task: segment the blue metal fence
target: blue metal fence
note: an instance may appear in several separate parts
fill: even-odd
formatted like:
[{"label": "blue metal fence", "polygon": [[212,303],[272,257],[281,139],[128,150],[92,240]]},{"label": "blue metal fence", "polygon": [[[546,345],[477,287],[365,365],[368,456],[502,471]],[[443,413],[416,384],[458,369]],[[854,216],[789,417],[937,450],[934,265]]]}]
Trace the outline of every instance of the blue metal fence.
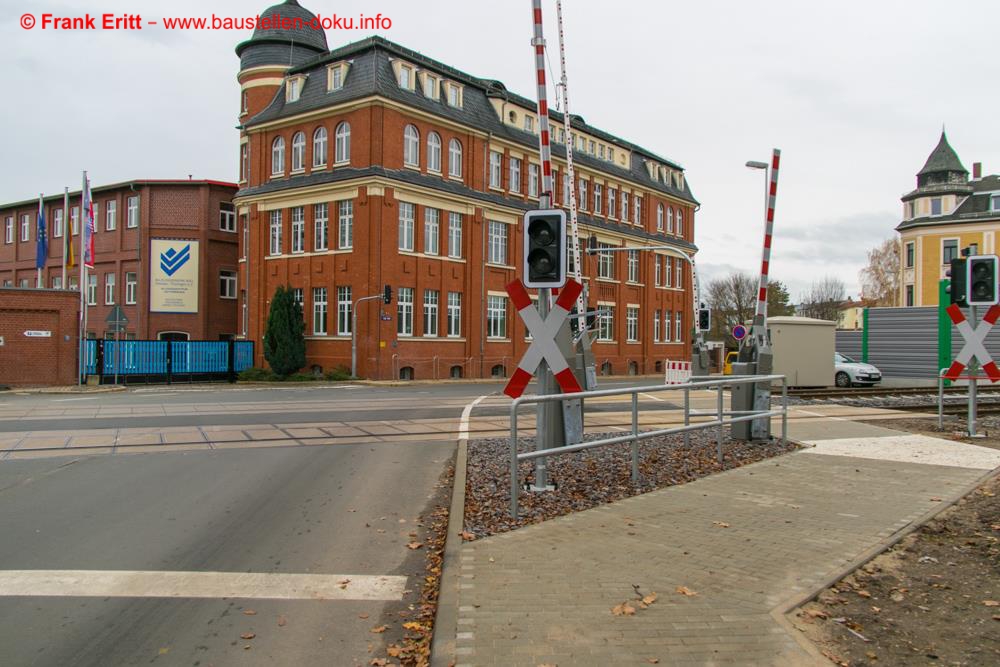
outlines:
[{"label": "blue metal fence", "polygon": [[109,382],[116,376],[126,381],[142,378],[148,381],[188,381],[215,378],[226,378],[233,382],[237,373],[253,366],[253,341],[223,341],[87,340],[85,374],[100,376],[102,382]]}]

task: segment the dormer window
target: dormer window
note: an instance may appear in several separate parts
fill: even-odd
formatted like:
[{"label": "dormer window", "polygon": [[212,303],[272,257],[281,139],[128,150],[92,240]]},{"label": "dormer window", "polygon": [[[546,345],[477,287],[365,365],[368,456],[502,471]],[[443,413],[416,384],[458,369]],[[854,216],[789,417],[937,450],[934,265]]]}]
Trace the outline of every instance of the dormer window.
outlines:
[{"label": "dormer window", "polygon": [[348,63],[342,62],[328,66],[328,78],[327,85],[328,91],[332,92],[342,89],[344,84],[348,68]]},{"label": "dormer window", "polygon": [[1000,195],[991,195],[991,204],[990,209],[994,211],[1000,211]]},{"label": "dormer window", "polygon": [[609,147],[608,150],[608,160],[612,162],[614,162],[614,149]]},{"label": "dormer window", "polygon": [[439,98],[438,90],[439,84],[439,79],[436,77],[428,73],[422,73],[423,83],[422,89],[423,89],[423,96],[429,99],[436,100]]},{"label": "dormer window", "polygon": [[603,144],[599,146],[598,153],[599,158],[603,160],[605,157],[606,149],[604,145]]},{"label": "dormer window", "polygon": [[939,196],[931,199],[931,215],[942,215],[942,200]]},{"label": "dormer window", "polygon": [[300,98],[305,77],[300,77],[289,78],[286,85],[286,102],[297,102]]},{"label": "dormer window", "polygon": [[413,69],[407,65],[400,64],[398,72],[398,78],[399,86],[404,89],[413,90]]},{"label": "dormer window", "polygon": [[508,115],[509,122],[512,126],[517,124],[517,115],[515,111],[511,110]]},{"label": "dormer window", "polygon": [[524,130],[530,133],[534,133],[534,118],[529,115],[524,115]]},{"label": "dormer window", "polygon": [[448,82],[445,84],[447,91],[447,103],[451,106],[457,108],[462,108],[463,105],[462,100],[462,86],[452,82]]}]

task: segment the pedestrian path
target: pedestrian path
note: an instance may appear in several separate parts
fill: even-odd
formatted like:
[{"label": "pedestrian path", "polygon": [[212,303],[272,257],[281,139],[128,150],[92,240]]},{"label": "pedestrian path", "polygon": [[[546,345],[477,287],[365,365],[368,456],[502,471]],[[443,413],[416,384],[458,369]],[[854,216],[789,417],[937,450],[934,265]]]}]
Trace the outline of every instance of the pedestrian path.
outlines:
[{"label": "pedestrian path", "polygon": [[[1000,466],[999,451],[814,414],[790,421],[790,436],[815,448],[718,474],[689,484],[668,488],[464,545],[461,550],[455,656],[457,665],[608,665],[612,664],[783,665],[828,664],[783,621],[783,611],[817,590],[867,554],[875,553],[901,531],[964,493],[990,470]],[[612,608],[638,595],[657,594],[656,601],[630,615],[614,615]]]}]

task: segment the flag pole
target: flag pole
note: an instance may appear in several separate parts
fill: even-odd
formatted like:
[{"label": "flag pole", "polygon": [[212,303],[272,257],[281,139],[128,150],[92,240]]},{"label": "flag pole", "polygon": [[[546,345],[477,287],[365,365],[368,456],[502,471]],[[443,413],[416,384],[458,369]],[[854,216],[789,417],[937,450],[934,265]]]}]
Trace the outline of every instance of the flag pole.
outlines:
[{"label": "flag pole", "polygon": [[80,275],[80,332],[79,336],[80,342],[80,353],[79,357],[80,363],[79,382],[82,386],[84,377],[86,354],[87,301],[86,294],[88,287],[86,281],[86,267],[84,221],[84,198],[87,182],[87,172],[83,170],[82,177],[81,201],[78,219],[80,242],[80,253],[79,257]]},{"label": "flag pole", "polygon": [[63,214],[62,218],[64,226],[62,244],[62,259],[61,282],[62,289],[68,289],[67,275],[68,248],[71,243],[71,231],[69,218],[68,193],[68,187],[64,187]]},{"label": "flag pole", "polygon": [[[38,245],[42,243],[43,223],[44,217],[43,209],[44,205],[43,200],[44,195],[40,192],[39,197],[39,208],[36,220],[36,288],[40,289],[44,286],[42,280],[42,267],[38,265],[39,254]],[[47,255],[47,246],[46,253]]]}]

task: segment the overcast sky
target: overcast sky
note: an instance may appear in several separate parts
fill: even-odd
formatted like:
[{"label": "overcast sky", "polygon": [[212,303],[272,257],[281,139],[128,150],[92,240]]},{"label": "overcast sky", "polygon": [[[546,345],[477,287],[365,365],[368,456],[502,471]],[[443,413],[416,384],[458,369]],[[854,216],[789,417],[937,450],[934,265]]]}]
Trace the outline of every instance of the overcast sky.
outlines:
[{"label": "overcast sky", "polygon": [[[565,0],[564,9],[572,110],[594,125],[681,163],[701,207],[695,220],[701,275],[711,279],[734,269],[758,272],[763,231],[763,173],[745,168],[746,160],[767,161],[772,147],[782,148],[771,275],[790,284],[793,300],[824,274],[841,278],[855,296],[867,249],[892,236],[902,208],[898,198],[915,186],[915,175],[937,142],[942,125],[967,169],[980,160],[986,173],[1000,172],[1000,134],[996,130],[998,63],[995,48],[1000,2],[850,1],[823,4],[798,0],[679,2]],[[0,120],[7,132],[0,176],[0,201],[8,202],[79,187],[81,169],[89,170],[94,185],[135,178],[237,178],[239,88],[234,45],[250,36],[244,31],[169,31],[151,26],[139,31],[58,32],[19,26],[22,13],[65,15],[140,12],[144,20],[175,16],[245,16],[264,9],[244,0],[90,1],[16,2],[0,0],[0,68],[5,78]],[[393,22],[381,35],[474,75],[502,80],[512,91],[534,98],[530,0],[301,0],[302,5],[323,16],[385,15]],[[543,0],[550,61],[558,78],[558,49],[554,0]],[[328,31],[330,48],[369,36],[371,31]]]}]

